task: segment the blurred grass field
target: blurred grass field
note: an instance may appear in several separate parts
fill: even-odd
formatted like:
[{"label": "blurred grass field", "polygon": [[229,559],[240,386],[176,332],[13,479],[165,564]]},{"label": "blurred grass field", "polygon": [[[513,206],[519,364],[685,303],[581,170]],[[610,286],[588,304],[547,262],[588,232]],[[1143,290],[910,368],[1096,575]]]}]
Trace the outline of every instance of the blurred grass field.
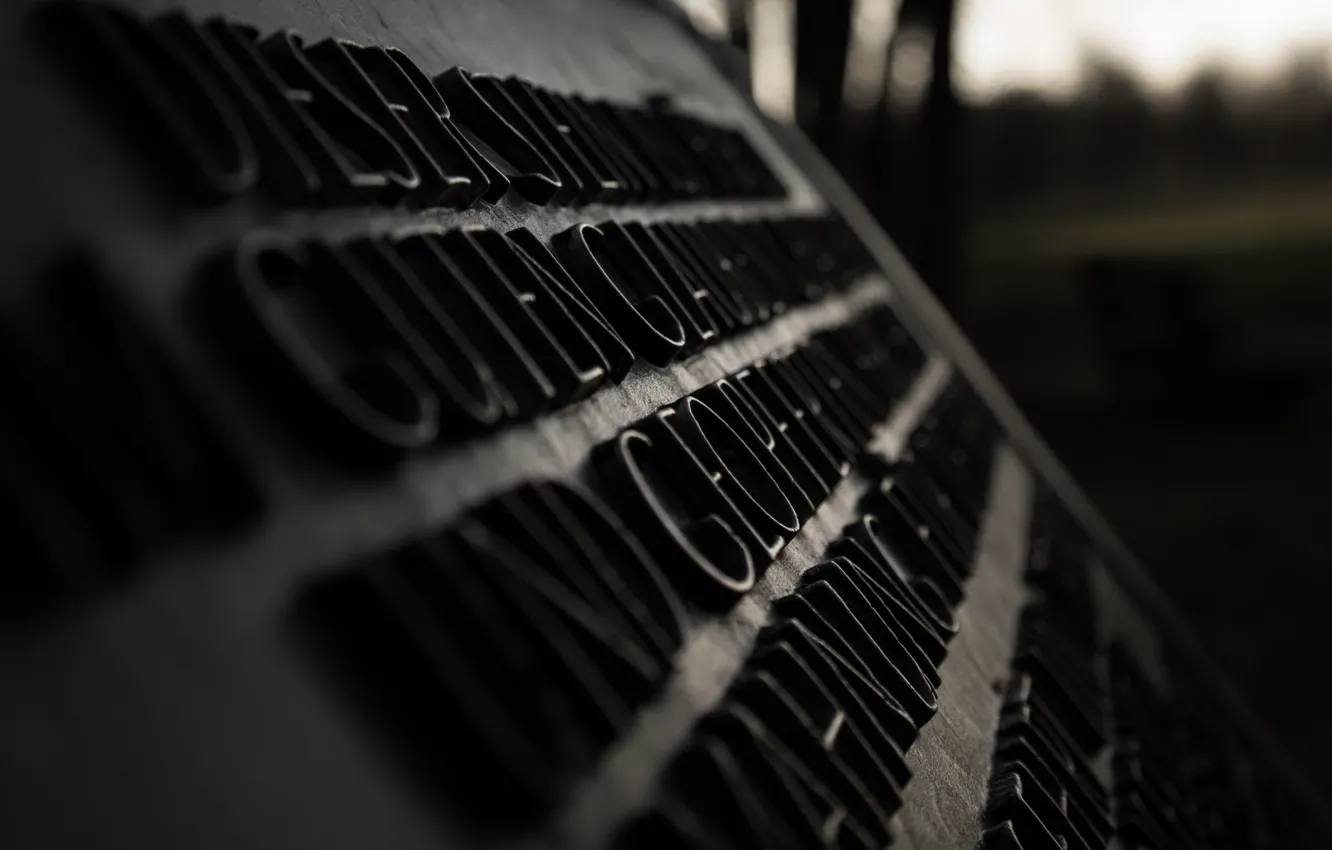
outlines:
[{"label": "blurred grass field", "polygon": [[970,253],[981,263],[1009,261],[1046,262],[1069,262],[1091,256],[1139,256],[1172,257],[1244,253],[1307,246],[1332,246],[1332,184],[1299,188],[1236,193],[1214,199],[1167,203],[1093,214],[1065,215],[1055,211],[980,222],[973,230]]},{"label": "blurred grass field", "polygon": [[[1215,198],[1068,215],[1052,210],[980,221],[972,228],[968,254],[968,286],[957,304],[963,322],[1019,395],[1078,399],[1090,404],[1110,404],[1106,357],[1096,337],[1082,266],[1089,261],[1178,265],[1203,282],[1202,314],[1237,356],[1268,362],[1320,362],[1332,367],[1332,203],[1332,183],[1302,188],[1229,193]],[[1306,403],[1313,422],[1332,422],[1332,385],[1313,387]],[[1120,280],[1123,287],[1153,287],[1160,278],[1127,274]],[[1040,345],[1024,350],[1005,341],[1017,338],[1040,340]]]}]

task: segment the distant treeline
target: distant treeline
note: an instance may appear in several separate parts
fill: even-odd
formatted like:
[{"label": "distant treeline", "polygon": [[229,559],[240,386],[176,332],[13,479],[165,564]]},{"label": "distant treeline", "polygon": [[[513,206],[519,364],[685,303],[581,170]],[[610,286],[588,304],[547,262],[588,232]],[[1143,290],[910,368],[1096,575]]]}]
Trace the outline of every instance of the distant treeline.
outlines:
[{"label": "distant treeline", "polygon": [[1206,69],[1173,95],[1158,95],[1145,89],[1130,73],[1108,60],[1095,63],[1077,97],[1058,101],[1030,92],[1014,92],[966,111],[960,131],[964,174],[960,189],[970,210],[981,214],[1026,210],[1079,209],[1229,195],[1252,188],[1332,182],[1332,63],[1324,51],[1312,51],[1294,58],[1281,74],[1260,82],[1234,77],[1223,68]]}]

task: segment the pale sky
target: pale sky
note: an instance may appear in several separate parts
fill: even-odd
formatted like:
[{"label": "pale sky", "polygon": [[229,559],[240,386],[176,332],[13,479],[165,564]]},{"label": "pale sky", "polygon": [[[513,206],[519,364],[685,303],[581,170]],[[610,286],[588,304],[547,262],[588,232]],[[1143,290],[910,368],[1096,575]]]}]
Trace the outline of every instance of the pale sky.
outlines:
[{"label": "pale sky", "polygon": [[1152,88],[1168,92],[1183,83],[1198,69],[1217,60],[1242,73],[1259,76],[1278,70],[1293,50],[1306,46],[1332,50],[1332,0],[960,0],[957,42],[958,81],[964,95],[982,99],[1010,87],[1031,87],[1054,93],[1071,91],[1079,81],[1085,48],[1098,50],[1122,62]]}]

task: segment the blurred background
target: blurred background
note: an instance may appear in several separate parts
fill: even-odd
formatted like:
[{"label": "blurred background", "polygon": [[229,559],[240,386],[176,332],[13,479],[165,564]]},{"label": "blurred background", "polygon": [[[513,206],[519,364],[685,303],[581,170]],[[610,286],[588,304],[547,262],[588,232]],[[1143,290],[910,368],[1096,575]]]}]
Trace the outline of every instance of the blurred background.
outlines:
[{"label": "blurred background", "polygon": [[1332,244],[1332,0],[677,0],[700,31],[747,49],[756,101],[774,117],[799,124],[841,171],[941,298],[1013,395],[1319,789],[1331,800],[1332,615],[1327,604],[1332,581]]}]

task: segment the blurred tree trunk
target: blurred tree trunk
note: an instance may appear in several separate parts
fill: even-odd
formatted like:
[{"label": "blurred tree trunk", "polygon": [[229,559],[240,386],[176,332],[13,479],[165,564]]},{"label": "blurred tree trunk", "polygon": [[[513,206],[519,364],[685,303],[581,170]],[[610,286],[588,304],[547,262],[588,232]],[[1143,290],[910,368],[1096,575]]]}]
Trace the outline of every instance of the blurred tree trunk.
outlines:
[{"label": "blurred tree trunk", "polygon": [[[952,71],[956,0],[902,0],[889,57],[890,78],[873,155],[877,165],[871,205],[917,270],[946,305],[953,300],[958,282],[959,232],[957,210],[959,163],[956,156],[960,106],[954,88]],[[931,57],[928,84],[915,102],[903,102],[895,98],[891,74],[896,52],[905,39],[928,37]]]},{"label": "blurred tree trunk", "polygon": [[[886,80],[877,106],[848,107],[843,98],[855,5],[853,0],[793,0],[795,18],[795,115],[798,123],[882,223],[926,281],[946,303],[952,302],[958,277],[959,230],[957,224],[960,164],[956,156],[959,104],[954,90],[952,69],[956,0],[877,0],[888,6],[897,1],[897,20],[885,67],[890,71],[903,35],[930,39],[928,81],[912,103],[894,101],[891,80]],[[734,43],[747,47],[743,14],[753,0],[731,0]]]},{"label": "blurred tree trunk", "polygon": [[842,95],[852,24],[852,0],[798,0],[796,8],[796,122],[827,157],[837,163],[843,113]]}]

